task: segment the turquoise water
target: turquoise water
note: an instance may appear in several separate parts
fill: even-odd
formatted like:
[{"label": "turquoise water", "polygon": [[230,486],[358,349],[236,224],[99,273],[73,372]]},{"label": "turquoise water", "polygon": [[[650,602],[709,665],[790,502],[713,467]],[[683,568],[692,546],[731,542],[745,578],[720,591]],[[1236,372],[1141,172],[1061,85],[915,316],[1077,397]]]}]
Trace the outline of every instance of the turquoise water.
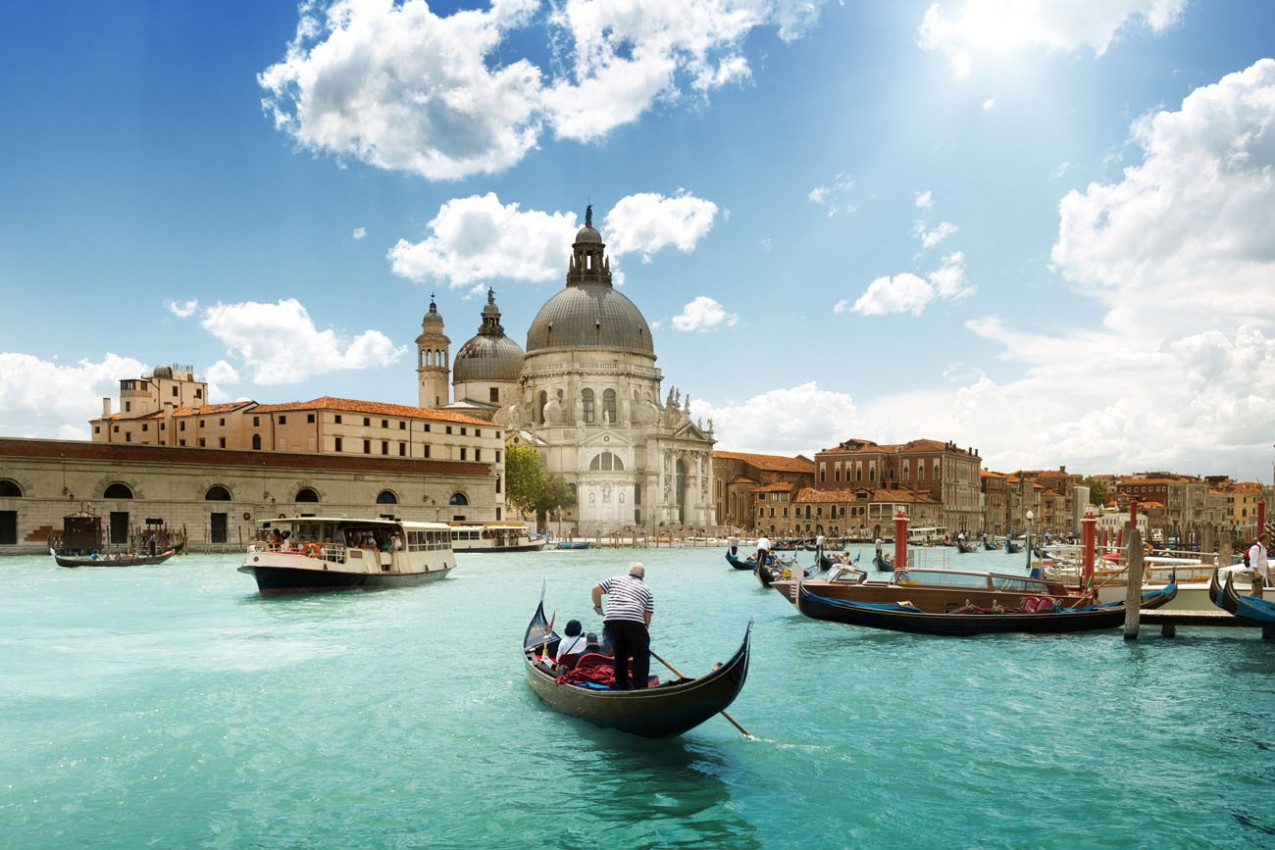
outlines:
[{"label": "turquoise water", "polygon": [[[42,557],[0,559],[7,581],[0,614],[0,848],[860,848],[1275,847],[1275,645],[1251,630],[1181,628],[1172,640],[1151,629],[1129,643],[1119,633],[956,640],[874,632],[804,619],[774,591],[762,591],[751,574],[728,569],[721,549],[658,549],[463,556],[453,576],[436,585],[375,593],[261,600],[234,556],[186,556],[157,567],[71,570]],[[754,741],[719,717],[678,739],[653,742],[593,728],[539,705],[524,682],[519,642],[546,581],[546,609],[594,628],[588,588],[636,558],[644,562],[657,605],[652,648],[685,673],[696,674],[730,655],[754,617],[754,656],[748,682],[730,713],[758,739]],[[1011,556],[980,552],[951,565],[1005,571]]]}]

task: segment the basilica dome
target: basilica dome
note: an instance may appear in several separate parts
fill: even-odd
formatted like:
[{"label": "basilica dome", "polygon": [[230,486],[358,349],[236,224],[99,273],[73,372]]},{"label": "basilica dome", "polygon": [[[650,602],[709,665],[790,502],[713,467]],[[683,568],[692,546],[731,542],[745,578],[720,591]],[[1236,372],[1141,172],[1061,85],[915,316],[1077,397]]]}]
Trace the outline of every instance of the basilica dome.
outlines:
[{"label": "basilica dome", "polygon": [[639,310],[628,298],[607,284],[583,284],[568,287],[552,296],[540,310],[530,326],[527,337],[527,352],[566,347],[618,348],[654,355],[654,349],[648,324]]},{"label": "basilica dome", "polygon": [[579,348],[620,349],[655,356],[649,326],[639,310],[627,297],[613,288],[610,266],[601,235],[592,225],[591,206],[586,214],[586,224],[577,232],[564,288],[545,303],[531,324],[527,336],[526,354],[548,349]]}]

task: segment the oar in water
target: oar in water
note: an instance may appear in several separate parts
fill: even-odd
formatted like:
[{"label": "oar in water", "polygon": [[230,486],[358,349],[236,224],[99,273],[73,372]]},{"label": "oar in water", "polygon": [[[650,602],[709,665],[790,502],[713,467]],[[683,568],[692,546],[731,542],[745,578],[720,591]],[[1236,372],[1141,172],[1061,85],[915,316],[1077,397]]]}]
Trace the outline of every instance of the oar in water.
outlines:
[{"label": "oar in water", "polygon": [[[728,713],[723,709],[719,713],[724,717],[748,738],[756,740],[753,736]],[[648,650],[650,655],[658,660],[671,671],[680,678],[686,678],[682,673],[657,653],[652,650]]]}]

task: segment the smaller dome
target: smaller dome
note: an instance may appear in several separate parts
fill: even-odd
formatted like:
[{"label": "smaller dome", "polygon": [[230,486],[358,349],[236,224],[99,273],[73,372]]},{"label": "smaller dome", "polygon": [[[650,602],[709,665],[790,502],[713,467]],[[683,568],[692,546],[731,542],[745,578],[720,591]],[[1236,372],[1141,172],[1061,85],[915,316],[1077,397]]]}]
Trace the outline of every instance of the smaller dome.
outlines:
[{"label": "smaller dome", "polygon": [[155,366],[152,372],[152,376],[155,378],[160,378],[171,379],[173,376],[173,372],[171,367],[166,365]]},{"label": "smaller dome", "polygon": [[577,232],[575,239],[575,243],[602,243],[601,233],[592,227],[586,225]]},{"label": "smaller dome", "polygon": [[479,335],[466,342],[456,354],[453,370],[453,383],[476,381],[494,381],[517,382],[520,378],[524,360],[524,353],[517,343],[507,337]]},{"label": "smaller dome", "polygon": [[435,325],[440,327],[444,324],[441,316],[438,312],[436,304],[433,296],[431,296],[431,300],[428,311],[423,318],[422,323],[423,328],[428,326]]}]

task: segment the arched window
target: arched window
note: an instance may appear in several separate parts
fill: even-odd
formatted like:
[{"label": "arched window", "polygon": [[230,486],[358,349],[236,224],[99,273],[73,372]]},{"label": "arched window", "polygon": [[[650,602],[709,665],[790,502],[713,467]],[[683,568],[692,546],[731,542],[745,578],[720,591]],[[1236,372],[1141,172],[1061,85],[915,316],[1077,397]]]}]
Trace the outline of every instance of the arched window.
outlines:
[{"label": "arched window", "polygon": [[208,501],[230,501],[231,497],[230,492],[223,486],[217,485],[208,489],[204,498]]},{"label": "arched window", "polygon": [[545,417],[544,412],[547,404],[548,396],[546,391],[541,391],[539,394],[538,402],[535,419],[537,424],[545,424]]},{"label": "arched window", "polygon": [[388,490],[383,490],[376,496],[376,504],[397,504],[398,502],[396,495],[392,492]]},{"label": "arched window", "polygon": [[103,498],[108,499],[133,499],[134,495],[132,491],[126,484],[116,483],[107,487],[103,494]]},{"label": "arched window", "polygon": [[616,416],[616,392],[612,389],[608,389],[603,392],[603,419],[605,423],[613,424],[617,421]]},{"label": "arched window", "polygon": [[622,471],[624,468],[622,460],[612,452],[606,451],[594,456],[590,463],[590,471]]},{"label": "arched window", "polygon": [[456,506],[467,506],[469,503],[467,498],[463,493],[457,492],[449,498],[449,505]]},{"label": "arched window", "polygon": [[595,397],[593,389],[584,389],[581,394],[582,402],[582,413],[584,422],[588,424],[594,423],[595,417]]},{"label": "arched window", "polygon": [[262,446],[262,442],[260,434],[254,434],[252,438],[252,450],[261,450]]},{"label": "arched window", "polygon": [[20,487],[13,481],[5,479],[0,481],[0,498],[19,498],[23,495]]},{"label": "arched window", "polygon": [[296,495],[294,501],[299,502],[315,503],[319,502],[319,494],[312,488],[307,487],[299,490]]}]

